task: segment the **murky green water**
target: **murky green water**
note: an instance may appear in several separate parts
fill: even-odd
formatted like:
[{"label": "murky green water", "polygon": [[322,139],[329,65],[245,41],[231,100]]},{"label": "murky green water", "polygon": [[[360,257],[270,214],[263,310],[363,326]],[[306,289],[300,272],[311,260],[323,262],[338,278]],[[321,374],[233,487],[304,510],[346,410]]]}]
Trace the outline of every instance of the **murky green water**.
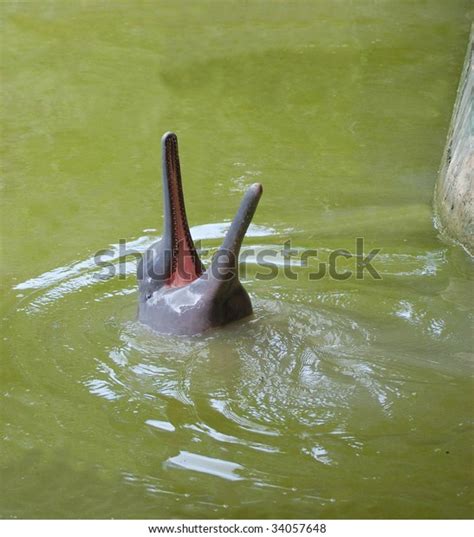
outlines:
[{"label": "murky green water", "polygon": [[[463,251],[440,240],[432,225],[431,198],[469,32],[470,1],[344,1],[306,2],[128,2],[2,2],[3,129],[2,254],[1,463],[0,517],[467,517],[472,515],[472,263]],[[318,248],[322,259],[334,248],[354,249],[356,237],[365,237],[366,249],[383,248],[373,264],[384,279],[308,281],[308,268],[296,268],[298,279],[257,280],[251,259],[245,284],[255,304],[255,318],[196,338],[157,337],[135,322],[136,302],[134,274],[101,282],[95,278],[94,252],[124,239],[141,249],[157,238],[162,225],[159,138],[168,129],[179,134],[189,218],[195,233],[209,249],[219,245],[222,223],[232,218],[246,184],[261,180],[265,191],[246,247],[279,246],[290,238],[295,249]]]}]

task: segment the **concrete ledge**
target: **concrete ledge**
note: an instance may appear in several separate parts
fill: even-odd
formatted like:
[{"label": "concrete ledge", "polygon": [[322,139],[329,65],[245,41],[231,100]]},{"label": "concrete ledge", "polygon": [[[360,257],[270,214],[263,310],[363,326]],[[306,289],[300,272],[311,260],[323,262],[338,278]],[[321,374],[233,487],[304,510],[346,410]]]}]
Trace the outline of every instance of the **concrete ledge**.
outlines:
[{"label": "concrete ledge", "polygon": [[466,58],[464,64],[450,126],[446,145],[436,186],[434,199],[435,225],[443,234],[461,244],[470,255],[474,256],[474,202],[473,198],[474,176],[474,76],[473,54],[474,44],[474,24],[471,31]]}]

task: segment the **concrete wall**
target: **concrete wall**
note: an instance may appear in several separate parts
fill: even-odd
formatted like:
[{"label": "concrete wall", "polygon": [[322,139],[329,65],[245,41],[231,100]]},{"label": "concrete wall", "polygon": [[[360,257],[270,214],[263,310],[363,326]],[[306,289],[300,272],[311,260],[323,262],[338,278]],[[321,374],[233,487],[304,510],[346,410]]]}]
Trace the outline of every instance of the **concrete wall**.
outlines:
[{"label": "concrete wall", "polygon": [[435,191],[434,205],[436,225],[441,232],[462,245],[470,254],[474,257],[474,203],[473,199],[474,177],[474,75],[473,55],[474,24],[471,31],[467,54],[462,73],[452,117],[446,146]]}]

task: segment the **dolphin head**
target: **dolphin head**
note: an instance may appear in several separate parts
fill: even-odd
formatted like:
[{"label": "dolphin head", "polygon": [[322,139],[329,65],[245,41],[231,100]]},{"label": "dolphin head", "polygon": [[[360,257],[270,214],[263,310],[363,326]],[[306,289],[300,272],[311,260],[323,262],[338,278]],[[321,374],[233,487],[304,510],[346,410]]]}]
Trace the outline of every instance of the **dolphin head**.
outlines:
[{"label": "dolphin head", "polygon": [[[240,206],[220,248],[214,257],[207,272],[199,257],[192,239],[186,215],[179,159],[177,136],[169,131],[162,138],[164,221],[162,240],[154,244],[147,250],[139,264],[137,275],[139,282],[139,317],[155,327],[160,328],[151,319],[161,319],[163,324],[164,312],[152,312],[150,308],[151,298],[159,294],[175,292],[173,296],[174,303],[179,302],[181,296],[190,292],[203,296],[195,315],[207,316],[211,325],[225,324],[230,321],[248,315],[252,310],[249,297],[238,280],[238,257],[243,239],[257,207],[262,191],[262,186],[257,183],[250,186],[246,192]],[[158,303],[157,307],[165,308],[165,304],[170,304],[169,300]],[[140,315],[141,306],[147,314]],[[186,317],[193,316],[189,313],[188,308]],[[186,333],[186,329],[179,332]]]}]

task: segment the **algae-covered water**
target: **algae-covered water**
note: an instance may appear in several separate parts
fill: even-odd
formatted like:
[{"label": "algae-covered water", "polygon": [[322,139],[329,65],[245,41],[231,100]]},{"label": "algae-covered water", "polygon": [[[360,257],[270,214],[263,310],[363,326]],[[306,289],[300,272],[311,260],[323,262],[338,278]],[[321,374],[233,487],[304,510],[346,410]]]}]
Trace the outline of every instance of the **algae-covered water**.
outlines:
[{"label": "algae-covered water", "polygon": [[[2,125],[2,300],[0,517],[192,518],[470,517],[473,503],[472,261],[459,247],[442,242],[432,224],[432,196],[474,11],[468,0],[320,1],[310,2],[65,2],[2,2],[1,81]],[[136,322],[136,297],[133,259],[125,266],[126,278],[99,279],[93,254],[105,248],[116,262],[119,240],[140,251],[159,237],[162,223],[159,137],[169,129],[179,135],[187,211],[195,236],[212,255],[248,184],[262,182],[265,190],[244,249],[280,248],[291,240],[293,279],[281,268],[273,279],[256,279],[255,258],[247,258],[245,282],[256,311],[251,319],[194,338],[157,336]],[[355,253],[356,237],[364,237],[364,251],[382,249],[372,263],[382,278],[308,279],[315,260],[304,266],[299,260],[304,249],[318,249],[319,260],[327,260],[330,250],[343,248]]]}]

